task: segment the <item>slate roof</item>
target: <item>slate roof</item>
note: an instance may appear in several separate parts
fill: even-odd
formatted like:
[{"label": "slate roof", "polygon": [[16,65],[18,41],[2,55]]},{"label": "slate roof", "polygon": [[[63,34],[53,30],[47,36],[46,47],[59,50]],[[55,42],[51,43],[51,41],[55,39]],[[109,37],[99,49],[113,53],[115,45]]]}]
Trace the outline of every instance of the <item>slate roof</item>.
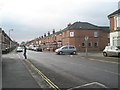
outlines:
[{"label": "slate roof", "polygon": [[110,28],[107,26],[99,26],[100,29],[105,32],[110,32]]},{"label": "slate roof", "polygon": [[98,26],[91,24],[87,22],[76,22],[70,25],[66,28],[63,30],[102,30],[106,32],[109,32],[110,31],[109,27],[105,26]]},{"label": "slate roof", "polygon": [[80,29],[99,29],[98,26],[96,26],[87,22],[76,22],[71,25],[66,28],[70,30],[71,29],[77,29],[75,30]]},{"label": "slate roof", "polygon": [[117,10],[109,15],[107,16],[110,17],[114,15],[119,14],[120,14],[120,9]]}]

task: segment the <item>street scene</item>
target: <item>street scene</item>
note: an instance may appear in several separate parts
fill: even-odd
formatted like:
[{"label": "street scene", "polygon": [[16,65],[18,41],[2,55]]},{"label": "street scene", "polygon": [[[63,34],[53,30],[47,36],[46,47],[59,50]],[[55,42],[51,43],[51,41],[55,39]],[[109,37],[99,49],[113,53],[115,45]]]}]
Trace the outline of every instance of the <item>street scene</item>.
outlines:
[{"label": "street scene", "polygon": [[111,1],[113,0],[107,1],[99,1],[94,0],[90,1],[74,0],[67,1],[60,0],[56,1],[54,0],[46,1],[48,0],[42,1],[36,0],[36,2],[33,0],[17,0],[5,0],[0,3],[0,11],[2,11],[2,15],[0,15],[0,18],[2,18],[2,22],[0,28],[0,89],[3,90],[15,89],[16,90],[22,89],[29,90],[78,90],[87,89],[94,90],[120,90],[120,71],[119,73],[120,65],[120,0]]},{"label": "street scene", "polygon": [[[18,53],[14,52],[14,51],[9,54],[5,55],[3,55],[3,88],[11,88],[15,87],[16,88],[20,88],[21,86],[24,88],[37,88],[41,86],[45,88],[48,88],[49,85],[43,84],[43,83],[39,85],[39,84],[41,81],[42,80],[36,82],[32,79],[30,75],[27,75],[30,68],[28,63],[26,62],[30,62],[33,65],[49,79],[56,85],[60,88],[66,88],[68,89],[80,87],[80,86],[89,84],[89,85],[85,87],[92,88],[92,87],[97,88],[114,88],[118,87],[118,79],[120,75],[118,71],[118,66],[120,63],[117,61],[119,60],[118,57],[105,57],[100,53],[102,52],[94,52],[88,53],[88,56],[86,57],[85,53],[79,53],[76,55],[57,55],[56,53],[52,52],[40,52],[32,51],[28,50],[27,53],[28,58],[27,61],[24,61],[24,58],[23,53]],[[19,84],[16,83],[16,82],[11,83],[11,80],[17,81]],[[36,79],[37,75],[35,74],[33,74],[34,79]],[[28,71],[26,71],[26,67],[25,69],[26,64],[28,67]],[[16,76],[12,77],[15,73],[16,71]],[[11,66],[13,64],[13,68],[12,66],[10,69],[10,64]],[[19,67],[15,68],[18,64]],[[30,72],[31,74],[34,72]],[[11,64],[8,63],[12,63],[12,64]],[[22,65],[24,64],[25,66]]]}]

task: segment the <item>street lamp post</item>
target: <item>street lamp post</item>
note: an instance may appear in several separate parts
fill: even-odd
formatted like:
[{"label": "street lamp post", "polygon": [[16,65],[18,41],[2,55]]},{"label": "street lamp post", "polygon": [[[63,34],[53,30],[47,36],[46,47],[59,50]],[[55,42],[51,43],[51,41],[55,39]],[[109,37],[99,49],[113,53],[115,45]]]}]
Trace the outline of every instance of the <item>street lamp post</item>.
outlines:
[{"label": "street lamp post", "polygon": [[[14,30],[12,29],[10,29],[9,32],[9,37],[11,40],[10,32]],[[10,44],[9,48],[11,51],[11,41],[10,39]]]},{"label": "street lamp post", "polygon": [[12,29],[10,29],[9,32],[9,38],[10,36],[10,32],[14,30]]}]

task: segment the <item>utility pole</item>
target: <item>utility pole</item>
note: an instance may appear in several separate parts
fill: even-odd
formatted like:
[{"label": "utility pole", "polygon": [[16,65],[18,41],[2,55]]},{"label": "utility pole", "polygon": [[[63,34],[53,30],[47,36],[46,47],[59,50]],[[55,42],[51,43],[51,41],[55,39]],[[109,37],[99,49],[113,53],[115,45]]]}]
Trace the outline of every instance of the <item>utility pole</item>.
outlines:
[{"label": "utility pole", "polygon": [[120,9],[120,0],[118,3],[118,9]]}]

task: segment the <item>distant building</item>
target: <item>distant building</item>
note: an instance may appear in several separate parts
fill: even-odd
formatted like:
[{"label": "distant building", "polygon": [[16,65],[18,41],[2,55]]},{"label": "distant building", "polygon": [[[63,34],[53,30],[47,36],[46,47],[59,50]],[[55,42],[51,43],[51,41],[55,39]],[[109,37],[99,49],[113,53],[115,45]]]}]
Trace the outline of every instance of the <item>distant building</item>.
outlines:
[{"label": "distant building", "polygon": [[49,31],[49,33],[47,37],[46,34],[43,38],[43,35],[39,40],[37,39],[30,41],[31,42],[26,44],[29,45],[31,44],[29,43],[36,45],[37,43],[36,41],[40,42],[39,43],[43,48],[43,50],[47,50],[50,49],[55,50],[55,49],[60,47],[64,45],[71,45],[76,46],[77,50],[80,51],[85,51],[86,43],[85,38],[86,36],[90,37],[88,39],[87,46],[89,51],[97,51],[102,50],[104,49],[107,44],[108,46],[109,40],[109,27],[102,27],[96,26],[87,22],[76,22],[72,24],[68,24],[68,26],[64,29],[57,32],[56,33],[54,29],[51,35]]},{"label": "distant building", "polygon": [[[17,44],[17,42],[12,41],[10,37],[4,32],[4,29],[3,31],[1,27],[0,29],[0,45],[1,43],[0,47],[3,53],[6,52],[8,52],[12,50]],[[11,44],[11,45],[10,46],[10,44]]]},{"label": "distant building", "polygon": [[85,37],[88,36],[88,40],[87,45],[89,51],[97,51],[102,50],[104,49],[107,44],[108,46],[109,40],[109,27],[102,27],[96,26],[87,22],[76,22],[71,25],[67,25],[69,26],[63,30],[62,33],[62,44],[65,45],[72,45],[76,46],[77,50],[80,51],[85,51],[86,44]]},{"label": "distant building", "polygon": [[109,15],[108,16],[108,17],[110,21],[110,45],[113,46],[120,46],[120,9],[117,10]]}]

